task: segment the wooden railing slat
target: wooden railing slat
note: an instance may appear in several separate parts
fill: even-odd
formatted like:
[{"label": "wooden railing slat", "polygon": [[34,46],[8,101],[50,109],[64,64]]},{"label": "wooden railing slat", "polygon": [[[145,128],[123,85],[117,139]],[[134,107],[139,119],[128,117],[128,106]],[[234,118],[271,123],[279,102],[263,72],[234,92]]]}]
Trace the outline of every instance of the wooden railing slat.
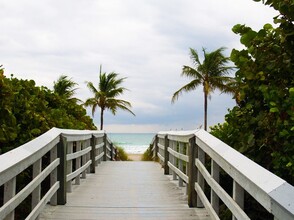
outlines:
[{"label": "wooden railing slat", "polygon": [[75,178],[78,174],[79,175],[91,165],[92,161],[89,160],[88,162],[78,169],[71,173],[70,173],[66,176],[66,180],[67,182],[71,182],[71,180]]},{"label": "wooden railing slat", "polygon": [[185,174],[175,166],[171,163],[169,162],[168,161],[168,166],[181,178],[182,178],[187,184],[189,180],[187,175]]},{"label": "wooden railing slat", "polygon": [[84,155],[90,152],[91,151],[91,147],[88,147],[84,149],[76,152],[75,153],[71,153],[67,154],[66,159],[67,161],[75,159]]},{"label": "wooden railing slat", "polygon": [[3,219],[19,205],[28,195],[32,193],[32,192],[52,171],[53,170],[59,165],[59,159],[57,159],[48,166],[36,177],[27,185],[19,192],[12,198],[3,205],[0,209],[0,219]]},{"label": "wooden railing slat", "polygon": [[95,149],[99,149],[103,147],[104,146],[104,142],[101,143],[95,146],[97,148]]},{"label": "wooden railing slat", "polygon": [[51,187],[48,191],[43,197],[38,204],[31,212],[26,218],[25,220],[32,220],[36,219],[36,218],[41,212],[44,208],[50,199],[57,191],[59,187],[59,182],[56,182],[55,184],[51,186]]},{"label": "wooden railing slat", "polygon": [[102,153],[101,153],[97,156],[95,158],[96,162],[97,161],[103,157],[104,153],[103,151]]},{"label": "wooden railing slat", "polygon": [[188,162],[189,162],[189,157],[188,156],[175,151],[176,150],[174,150],[170,148],[168,148],[168,152],[172,154],[174,156],[183,161]]},{"label": "wooden railing slat", "polygon": [[[49,200],[51,205],[66,204],[66,190],[71,191],[71,183],[66,186],[67,178],[75,178],[76,184],[80,183],[79,178],[82,171],[82,177],[86,177],[86,171],[90,173],[91,160],[99,162],[101,158],[104,154],[106,159],[116,159],[116,150],[106,135],[104,131],[73,130],[53,128],[47,132],[31,141],[23,145],[4,154],[0,155],[0,185],[4,185],[4,195],[2,199],[4,204],[0,209],[0,219],[14,219],[14,209],[27,198],[29,194],[32,194],[32,210],[27,219],[36,219],[38,215]],[[28,183],[22,190],[15,195],[16,183],[16,176],[27,169],[33,164],[33,180]],[[50,174],[50,188],[45,197],[41,198],[41,182]],[[42,158],[48,153],[50,153],[50,164],[41,172],[41,164]],[[110,155],[106,156],[106,144],[110,150]],[[76,142],[75,152],[73,152],[73,142]],[[75,160],[75,170],[72,170],[73,160]],[[95,164],[91,168],[91,173],[95,168]],[[105,149],[102,149],[104,145]]]},{"label": "wooden railing slat", "polygon": [[[247,215],[239,206],[233,199],[230,195],[228,195],[226,191],[212,178],[202,163],[199,159],[196,159],[196,165],[199,171],[202,175],[206,181],[211,187],[214,191],[219,197],[226,205],[231,211],[235,217],[236,216],[239,219],[244,219],[244,220],[248,219],[249,220],[250,219]],[[198,185],[202,188],[199,184],[198,182]],[[211,206],[212,207],[210,203],[209,206]]]}]

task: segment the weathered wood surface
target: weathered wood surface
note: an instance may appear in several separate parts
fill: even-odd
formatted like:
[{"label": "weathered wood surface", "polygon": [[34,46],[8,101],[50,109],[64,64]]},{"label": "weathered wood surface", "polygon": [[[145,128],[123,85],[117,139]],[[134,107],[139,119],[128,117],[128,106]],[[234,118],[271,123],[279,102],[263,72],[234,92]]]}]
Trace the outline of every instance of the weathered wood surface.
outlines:
[{"label": "weathered wood surface", "polygon": [[210,219],[205,209],[189,208],[187,204],[187,199],[182,190],[172,183],[168,177],[163,175],[163,171],[160,167],[158,163],[150,162],[103,162],[95,174],[90,174],[86,180],[80,185],[73,185],[73,192],[68,194],[67,204],[63,206],[47,206],[41,215],[40,219],[106,219],[113,219],[117,220],[124,219],[136,219],[176,220],[180,219],[195,220],[206,220]]}]

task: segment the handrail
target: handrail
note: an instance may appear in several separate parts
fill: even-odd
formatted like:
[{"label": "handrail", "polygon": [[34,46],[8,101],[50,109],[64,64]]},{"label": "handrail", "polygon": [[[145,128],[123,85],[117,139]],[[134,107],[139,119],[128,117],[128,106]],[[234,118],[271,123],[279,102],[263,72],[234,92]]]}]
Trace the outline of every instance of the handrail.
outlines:
[{"label": "handrail", "polygon": [[[165,174],[172,174],[174,180],[178,178],[179,186],[187,186],[188,204],[191,207],[205,207],[208,211],[212,219],[219,219],[219,199],[232,211],[233,219],[250,219],[244,211],[244,191],[248,193],[270,213],[274,215],[275,219],[294,219],[294,187],[289,184],[284,180],[265,169],[218,139],[202,129],[192,131],[179,131],[159,132],[153,139],[150,146],[154,160],[159,160],[163,167]],[[219,184],[220,174],[220,168],[233,179],[233,196],[229,195]],[[205,182],[211,187],[210,198],[206,198]],[[212,159],[209,162],[204,160],[208,157]],[[207,170],[208,164],[211,168],[210,172]]]},{"label": "handrail", "polygon": [[[72,183],[80,184],[80,178],[86,178],[87,173],[95,173],[95,168],[101,161],[112,160],[116,160],[116,149],[108,138],[104,131],[80,130],[74,130],[53,128],[44,134],[25,144],[0,156],[0,186],[4,185],[4,191],[1,199],[4,203],[0,208],[0,219],[15,219],[14,209],[20,204],[31,194],[32,198],[31,212],[26,219],[36,219],[45,206],[50,201],[50,205],[64,205],[66,202],[66,192],[72,192]],[[16,192],[17,185],[16,176],[28,170],[32,170],[33,178],[26,186],[18,192]],[[41,196],[41,183],[50,175],[50,181],[49,186],[45,195]],[[110,155],[108,158],[104,155]]]}]

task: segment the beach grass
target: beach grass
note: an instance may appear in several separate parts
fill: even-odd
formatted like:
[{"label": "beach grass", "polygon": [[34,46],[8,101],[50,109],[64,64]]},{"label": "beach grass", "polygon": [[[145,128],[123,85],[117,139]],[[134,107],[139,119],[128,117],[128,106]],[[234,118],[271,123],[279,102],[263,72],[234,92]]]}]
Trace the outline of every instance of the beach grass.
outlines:
[{"label": "beach grass", "polygon": [[144,161],[152,161],[152,155],[153,157],[150,146],[143,154],[141,160]]},{"label": "beach grass", "polygon": [[117,154],[118,154],[117,156],[118,160],[123,161],[131,161],[131,160],[126,152],[122,147],[116,146],[117,150]]}]

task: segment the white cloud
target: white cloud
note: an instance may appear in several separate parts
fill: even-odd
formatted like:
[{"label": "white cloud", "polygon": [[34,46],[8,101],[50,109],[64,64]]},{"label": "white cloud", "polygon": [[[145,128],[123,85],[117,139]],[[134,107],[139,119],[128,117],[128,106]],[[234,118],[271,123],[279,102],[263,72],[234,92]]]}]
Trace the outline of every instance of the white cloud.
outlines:
[{"label": "white cloud", "polygon": [[[185,94],[172,106],[170,100],[173,93],[188,81],[180,76],[182,65],[191,65],[189,58],[189,47],[195,48],[200,52],[203,46],[210,51],[222,46],[228,47],[227,56],[233,47],[241,47],[238,37],[230,30],[236,23],[244,23],[255,29],[259,28],[265,23],[272,22],[272,17],[278,14],[268,7],[250,0],[199,0],[161,0],[110,0],[106,1],[94,0],[81,1],[75,0],[45,0],[41,1],[33,0],[20,1],[12,0],[0,2],[1,11],[0,18],[1,33],[0,38],[1,49],[0,62],[4,65],[7,75],[13,73],[16,77],[34,79],[38,85],[44,85],[52,88],[53,82],[62,74],[66,74],[79,84],[78,97],[84,100],[91,95],[86,86],[85,81],[90,81],[98,85],[99,64],[103,64],[103,72],[115,71],[127,78],[125,86],[131,90],[122,97],[132,102],[136,114],[135,118],[126,113],[119,112],[115,117],[108,113],[106,117],[106,126],[116,131],[122,129],[131,124],[130,130],[137,126],[137,130],[146,130],[193,129],[203,123],[203,97],[201,88],[191,94]],[[228,95],[213,96],[209,104],[210,113],[209,120],[210,125],[221,122],[228,108],[232,107],[234,103]],[[99,111],[95,115],[95,122],[99,124]]]}]

